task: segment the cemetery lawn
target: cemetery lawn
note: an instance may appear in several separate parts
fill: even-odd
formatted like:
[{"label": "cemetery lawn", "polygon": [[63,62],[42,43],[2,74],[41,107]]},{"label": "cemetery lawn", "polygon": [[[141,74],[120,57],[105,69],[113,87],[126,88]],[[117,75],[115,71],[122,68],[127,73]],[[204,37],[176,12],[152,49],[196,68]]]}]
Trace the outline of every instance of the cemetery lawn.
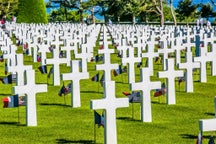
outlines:
[{"label": "cemetery lawn", "polygon": [[[96,143],[100,144],[104,142],[104,127],[99,127],[94,125],[94,111],[90,109],[90,100],[97,99],[101,99],[103,96],[103,90],[99,83],[91,81],[91,78],[99,72],[95,70],[95,62],[88,62],[88,68],[90,79],[80,80],[81,90],[81,107],[77,108],[71,108],[71,98],[70,94],[62,97],[58,96],[58,92],[63,84],[62,80],[60,86],[53,86],[52,82],[52,78],[48,79],[46,74],[41,74],[38,68],[40,64],[38,63],[33,63],[31,57],[24,56],[24,65],[33,65],[36,75],[36,84],[48,84],[48,93],[39,93],[36,95],[37,111],[37,127],[26,127],[26,110],[24,105],[18,108],[3,108],[3,102],[0,103],[0,132],[1,138],[0,143],[5,144],[42,144],[47,143],[51,144],[60,143],[72,143],[87,144],[94,143],[94,127],[96,131]],[[199,119],[213,118],[215,114],[214,105],[214,98],[216,91],[216,77],[210,76],[210,67],[208,63],[207,71],[208,71],[207,83],[200,83],[199,78],[198,71],[194,73],[194,93],[186,93],[184,89],[184,82],[179,85],[176,78],[176,105],[166,105],[166,96],[156,97],[153,96],[154,91],[152,91],[151,99],[152,103],[152,123],[144,123],[140,121],[140,104],[138,103],[129,104],[129,107],[117,109],[116,113],[117,133],[118,144],[183,144],[196,143],[197,136],[199,132],[199,127],[198,123]],[[116,81],[116,97],[126,97],[121,93],[125,91],[131,92],[128,84],[126,74],[123,74],[116,77],[112,76],[112,80]],[[16,84],[8,85],[0,84],[0,99],[4,98],[13,94],[12,87]],[[156,72],[159,70],[163,70],[161,64],[154,64],[155,75],[151,80],[156,80],[165,81],[165,79],[160,79],[156,78]],[[208,142],[208,138],[212,135],[216,136],[216,132],[204,132],[204,144]],[[71,70],[65,65],[61,65],[61,73],[66,73]],[[4,63],[0,63],[0,76],[4,78]],[[112,54],[112,63],[119,63],[119,59],[115,56],[118,54]],[[135,65],[136,73],[136,81],[139,82],[139,70]],[[100,71],[99,70],[100,78],[104,72]],[[97,112],[101,114],[103,110],[97,110]],[[64,81],[66,86],[70,81]],[[49,71],[51,66],[47,66]],[[21,53],[19,49],[17,53]]]}]

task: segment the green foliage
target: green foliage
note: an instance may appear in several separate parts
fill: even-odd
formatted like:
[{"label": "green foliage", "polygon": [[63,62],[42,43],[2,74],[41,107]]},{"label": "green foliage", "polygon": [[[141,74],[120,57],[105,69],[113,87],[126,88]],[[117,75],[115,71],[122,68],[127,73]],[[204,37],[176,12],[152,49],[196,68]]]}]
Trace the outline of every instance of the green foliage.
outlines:
[{"label": "green foliage", "polygon": [[3,16],[1,15],[6,15],[9,19],[14,15],[16,16],[17,15],[18,5],[18,0],[1,0],[0,3],[0,15]]},{"label": "green foliage", "polygon": [[60,7],[60,8],[56,10],[52,10],[50,14],[49,15],[49,21],[68,21],[79,22],[80,18],[80,16],[77,11],[73,10],[74,11],[70,10],[67,10],[67,16],[66,18],[65,9],[62,7]]},{"label": "green foliage", "polygon": [[44,0],[27,0],[29,1],[23,0],[19,0],[18,11],[17,22],[20,23],[48,23],[48,21],[46,13],[46,9]]},{"label": "green foliage", "polygon": [[195,15],[197,7],[197,5],[193,5],[191,0],[182,0],[180,1],[179,2],[176,10],[177,16],[177,18],[181,21],[186,20],[188,23],[189,17],[193,18]]},{"label": "green foliage", "polygon": [[206,18],[207,18],[215,16],[215,12],[214,14],[212,6],[208,3],[209,4],[201,4],[201,6],[199,7],[201,7],[200,11],[201,15],[201,17]]}]

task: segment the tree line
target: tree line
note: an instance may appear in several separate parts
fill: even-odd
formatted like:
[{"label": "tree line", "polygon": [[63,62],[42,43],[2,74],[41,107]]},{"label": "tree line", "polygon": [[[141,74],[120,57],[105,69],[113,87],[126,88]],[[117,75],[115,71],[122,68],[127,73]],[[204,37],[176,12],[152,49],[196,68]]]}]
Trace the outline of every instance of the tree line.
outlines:
[{"label": "tree line", "polygon": [[[135,23],[142,22],[146,23],[151,22],[159,22],[163,26],[167,22],[173,22],[175,26],[179,22],[184,22],[188,23],[197,21],[195,20],[201,17],[207,19],[216,17],[216,12],[213,10],[216,5],[216,0],[210,0],[210,3],[201,3],[193,4],[191,0],[180,0],[175,8],[173,5],[173,0],[49,0],[46,4],[46,9],[52,9],[50,13],[46,15],[49,21],[62,21],[83,22],[94,23],[98,21],[95,17],[95,15],[99,15],[103,17],[105,22],[109,20],[116,23],[123,22],[131,22]],[[7,15],[8,18],[18,14],[18,6],[19,0],[0,0],[0,15]]]}]

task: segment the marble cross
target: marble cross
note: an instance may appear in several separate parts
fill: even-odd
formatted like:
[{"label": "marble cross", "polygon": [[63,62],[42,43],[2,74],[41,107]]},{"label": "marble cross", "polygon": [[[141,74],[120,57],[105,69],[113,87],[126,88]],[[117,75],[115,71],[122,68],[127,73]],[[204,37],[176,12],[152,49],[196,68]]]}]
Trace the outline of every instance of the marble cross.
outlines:
[{"label": "marble cross", "polygon": [[97,64],[96,66],[96,70],[103,70],[105,71],[105,75],[104,80],[107,81],[111,81],[111,70],[116,69],[118,68],[118,64],[111,64],[111,59],[110,54],[113,53],[114,53],[114,49],[105,48],[103,49],[98,51],[99,54],[103,54],[104,55],[103,60],[103,64]]},{"label": "marble cross", "polygon": [[127,57],[123,57],[122,60],[122,64],[124,65],[128,64],[128,82],[130,83],[134,83],[135,81],[135,73],[134,64],[140,62],[141,62],[141,57],[135,57],[134,54],[134,48],[130,46],[128,49],[129,53],[129,56]]},{"label": "marble cross", "polygon": [[71,73],[68,73],[62,74],[62,79],[65,80],[71,80],[72,84],[72,88],[71,97],[72,97],[71,99],[72,107],[79,107],[81,106],[80,97],[80,80],[83,79],[88,79],[89,77],[89,73],[87,72],[80,72],[79,69],[79,61],[77,60],[72,60],[74,61],[70,61],[71,65]]},{"label": "marble cross", "polygon": [[25,85],[21,86],[14,86],[13,88],[14,94],[23,94],[23,93],[27,94],[27,98],[26,115],[27,126],[37,126],[36,106],[36,94],[42,92],[47,92],[47,85],[43,84],[38,85],[36,84],[35,83],[35,71],[33,70],[27,70],[26,73],[26,79],[27,81]]},{"label": "marble cross", "polygon": [[166,78],[167,91],[166,95],[167,99],[167,104],[176,104],[175,86],[175,78],[178,77],[183,77],[184,74],[182,70],[175,70],[175,68],[174,59],[167,59],[166,66],[167,66],[167,70],[166,71],[162,71],[158,72],[158,77],[161,78]]},{"label": "marble cross", "polygon": [[88,53],[87,50],[88,46],[84,44],[82,44],[81,47],[81,53],[79,53],[75,54],[75,58],[81,58],[82,68],[82,72],[87,72],[88,71],[87,66],[87,62],[93,57],[93,53]]},{"label": "marble cross", "polygon": [[197,62],[201,63],[200,64],[200,82],[205,82],[203,83],[207,82],[207,74],[206,70],[207,72],[206,67],[207,63],[209,60],[209,58],[207,56],[207,47],[204,47],[200,48],[200,56],[196,57],[194,57],[194,61]]},{"label": "marble cross", "polygon": [[104,93],[104,98],[103,98],[99,100],[91,100],[90,103],[90,108],[95,110],[96,109],[105,109],[105,118],[104,137],[104,143],[107,144],[117,144],[117,140],[116,123],[116,109],[122,107],[128,107],[129,105],[129,103],[128,98],[116,98],[115,95],[115,82],[113,81],[105,81]]},{"label": "marble cross", "polygon": [[154,63],[154,58],[159,56],[160,55],[156,52],[154,52],[155,45],[150,42],[148,43],[147,44],[147,51],[144,53],[142,53],[142,57],[147,58],[147,63],[148,61],[147,66],[149,68],[151,76],[152,75],[154,74],[154,67],[153,69],[154,65],[153,61]]},{"label": "marble cross", "polygon": [[47,59],[45,60],[46,64],[52,64],[53,66],[53,82],[54,86],[56,86],[60,85],[60,64],[67,63],[69,60],[66,58],[59,58],[59,48],[55,48],[54,50],[53,48],[53,55],[52,59]]},{"label": "marble cross", "polygon": [[27,66],[23,64],[23,54],[17,54],[15,55],[16,61],[17,64],[14,66],[12,66],[8,67],[8,71],[14,73],[18,74],[17,75],[16,84],[19,86],[24,85],[24,72],[27,70],[31,70],[32,68],[32,66],[31,65]]},{"label": "marble cross", "polygon": [[200,63],[198,62],[194,62],[193,60],[193,56],[191,51],[188,51],[186,52],[185,63],[179,63],[178,66],[180,69],[186,69],[185,76],[186,82],[185,89],[186,87],[186,92],[193,92],[193,70],[196,68],[200,68]]},{"label": "marble cross", "polygon": [[151,82],[150,77],[151,76],[149,68],[143,68],[139,70],[141,71],[140,72],[141,78],[140,82],[135,83],[131,83],[131,90],[136,91],[136,90],[140,90],[142,91],[141,96],[141,121],[144,122],[152,122],[152,118],[151,101],[151,90],[154,89],[160,89],[161,87],[161,82]]}]

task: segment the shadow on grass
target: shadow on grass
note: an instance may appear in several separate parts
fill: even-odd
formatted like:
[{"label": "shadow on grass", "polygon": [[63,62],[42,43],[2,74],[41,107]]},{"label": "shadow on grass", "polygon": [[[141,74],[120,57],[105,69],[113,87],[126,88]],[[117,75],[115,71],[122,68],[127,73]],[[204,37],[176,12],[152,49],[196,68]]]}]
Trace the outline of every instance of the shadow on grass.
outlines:
[{"label": "shadow on grass", "polygon": [[56,143],[61,144],[69,143],[74,144],[72,143],[83,144],[92,144],[96,143],[92,140],[72,140],[60,139],[56,139]]},{"label": "shadow on grass", "polygon": [[40,105],[47,106],[60,106],[67,107],[71,107],[71,105],[67,105],[59,103],[40,103]]},{"label": "shadow on grass", "polygon": [[96,91],[81,91],[81,93],[94,93],[103,94],[103,92],[98,91],[100,92]]},{"label": "shadow on grass", "polygon": [[165,102],[155,101],[150,102],[154,104],[165,105],[166,103]]},{"label": "shadow on grass", "polygon": [[0,121],[0,125],[8,125],[21,126],[26,126],[26,124],[21,124],[18,122],[12,122]]},{"label": "shadow on grass", "polygon": [[[198,135],[197,133],[197,135],[187,134],[180,134],[182,138],[189,139],[197,139]],[[204,139],[209,139],[211,137],[209,136],[203,136]]]},{"label": "shadow on grass", "polygon": [[140,120],[131,118],[132,117],[117,117],[118,120],[122,120],[131,121],[139,121],[140,123]]},{"label": "shadow on grass", "polygon": [[11,93],[9,94],[0,94],[0,96],[8,96],[13,95]]},{"label": "shadow on grass", "polygon": [[205,112],[204,114],[212,116],[215,116],[215,113]]}]

